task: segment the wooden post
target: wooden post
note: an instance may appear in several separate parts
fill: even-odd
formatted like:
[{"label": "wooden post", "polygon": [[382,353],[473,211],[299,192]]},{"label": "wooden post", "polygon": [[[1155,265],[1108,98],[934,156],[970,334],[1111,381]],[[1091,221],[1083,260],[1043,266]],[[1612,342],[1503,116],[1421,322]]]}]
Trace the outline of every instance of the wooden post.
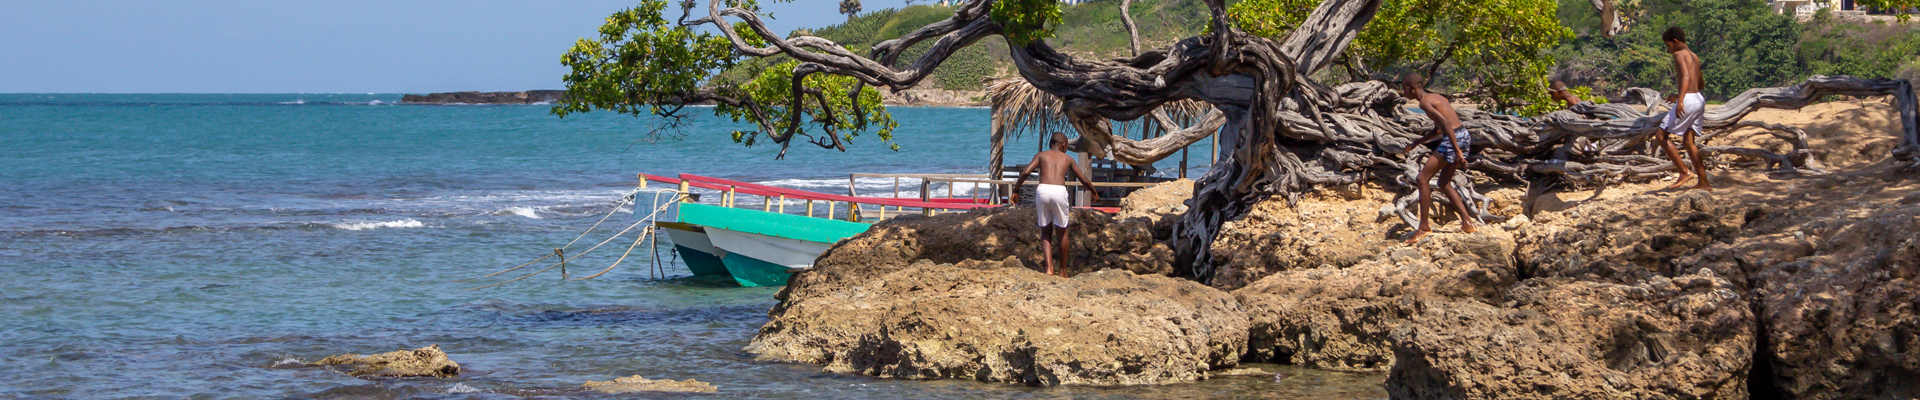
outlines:
[{"label": "wooden post", "polygon": [[730,186],[725,196],[725,200],[724,207],[733,207],[737,199],[737,188]]},{"label": "wooden post", "polygon": [[[930,202],[931,198],[931,180],[928,178],[922,178],[923,181],[920,189],[922,202]],[[931,216],[935,213],[933,208],[922,206],[922,214],[926,216]]]},{"label": "wooden post", "polygon": [[647,180],[644,173],[636,174],[638,181],[638,188],[643,189],[647,188]]},{"label": "wooden post", "polygon": [[894,183],[893,198],[899,198],[900,184],[900,178],[896,176],[892,179],[894,179]]},{"label": "wooden post", "polygon": [[812,199],[808,199],[806,203],[806,214],[809,218],[814,216],[814,203]]},{"label": "wooden post", "polygon": [[[1091,187],[1086,187],[1076,193],[1073,202],[1076,206],[1084,207],[1090,205],[1090,197],[1088,192],[1094,189]],[[1081,168],[1081,172],[1085,173],[1090,177],[1094,176],[1091,168],[1092,160],[1087,152],[1080,152],[1079,164],[1078,168]]]},{"label": "wooden post", "polygon": [[562,276],[562,280],[566,280],[568,276],[566,265],[566,261],[564,253],[562,248],[555,248],[554,250],[555,254],[559,256],[559,265],[561,270]]},{"label": "wooden post", "polygon": [[681,201],[686,202],[692,202],[692,198],[689,193],[690,188],[688,182],[682,179],[678,184],[678,191],[682,197]]},{"label": "wooden post", "polygon": [[1210,144],[1210,169],[1215,167],[1211,164],[1217,164],[1218,160],[1218,149],[1219,149],[1217,141],[1220,133],[1216,131],[1209,140]]},{"label": "wooden post", "polygon": [[1187,179],[1187,148],[1181,148],[1181,179]]}]

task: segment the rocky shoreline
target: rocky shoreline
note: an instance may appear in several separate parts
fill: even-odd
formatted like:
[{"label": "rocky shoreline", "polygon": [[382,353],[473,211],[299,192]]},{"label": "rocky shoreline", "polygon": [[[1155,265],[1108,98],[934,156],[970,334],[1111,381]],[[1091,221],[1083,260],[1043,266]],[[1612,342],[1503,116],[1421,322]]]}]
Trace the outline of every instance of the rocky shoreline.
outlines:
[{"label": "rocky shoreline", "polygon": [[1173,276],[1165,222],[1185,210],[1178,183],[1135,194],[1120,215],[1077,213],[1071,279],[1038,274],[1032,209],[1020,208],[894,219],[836,245],[782,291],[767,323],[746,349],[764,359],[819,364],[829,371],[915,379],[967,379],[1035,385],[1113,385],[1178,383],[1205,379],[1245,362],[1270,362],[1327,369],[1389,372],[1385,386],[1395,398],[1912,398],[1920,393],[1920,284],[1920,179],[1884,161],[1888,147],[1852,126],[1807,129],[1821,140],[1854,142],[1821,157],[1840,173],[1810,175],[1721,168],[1716,192],[1673,192],[1657,182],[1526,196],[1520,188],[1494,188],[1492,210],[1509,220],[1464,234],[1450,221],[1429,238],[1408,246],[1395,241],[1410,228],[1380,210],[1400,194],[1359,186],[1323,190],[1294,203],[1270,199],[1222,232],[1212,251],[1223,268],[1211,286]]},{"label": "rocky shoreline", "polygon": [[410,94],[404,95],[400,102],[402,104],[469,104],[473,105],[490,104],[547,104],[561,101],[565,96],[565,90],[531,90],[516,92],[482,92],[472,91],[460,92],[432,93],[424,95]]}]

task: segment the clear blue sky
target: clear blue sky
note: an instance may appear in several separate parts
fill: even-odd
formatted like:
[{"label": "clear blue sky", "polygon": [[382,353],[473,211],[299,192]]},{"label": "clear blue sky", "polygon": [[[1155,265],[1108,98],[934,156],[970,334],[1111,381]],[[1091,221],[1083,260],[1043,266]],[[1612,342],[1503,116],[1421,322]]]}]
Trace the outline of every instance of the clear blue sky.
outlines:
[{"label": "clear blue sky", "polygon": [[[592,36],[608,14],[638,4],[632,0],[524,1],[378,1],[342,0],[315,2],[184,0],[180,1],[0,0],[0,87],[0,93],[418,93],[471,90],[502,91],[562,88],[559,56],[578,38]],[[776,19],[769,24],[777,31],[834,24],[846,19],[837,13],[838,0],[798,0],[791,3],[765,5]],[[903,6],[905,0],[864,0],[866,10]]]}]

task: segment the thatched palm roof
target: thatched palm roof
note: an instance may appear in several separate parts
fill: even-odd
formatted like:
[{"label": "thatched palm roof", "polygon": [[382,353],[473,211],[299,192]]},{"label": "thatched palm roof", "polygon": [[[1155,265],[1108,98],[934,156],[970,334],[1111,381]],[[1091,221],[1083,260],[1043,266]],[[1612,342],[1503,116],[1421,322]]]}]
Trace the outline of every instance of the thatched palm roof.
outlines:
[{"label": "thatched palm roof", "polygon": [[[1032,129],[1040,132],[1061,131],[1070,131],[1074,129],[1064,113],[1064,102],[1059,98],[1036,88],[1024,79],[1016,78],[989,79],[985,84],[992,112],[992,151],[990,173],[997,178],[1002,167],[1003,151],[1008,134],[1018,138],[1025,130]],[[1209,104],[1195,100],[1181,100],[1161,106],[1173,124],[1184,127],[1198,123],[1213,107]],[[1153,135],[1165,134],[1157,124],[1147,122],[1145,118],[1134,121],[1115,121],[1112,125],[1115,136],[1126,138],[1126,132],[1138,130],[1142,132],[1141,140]]]}]

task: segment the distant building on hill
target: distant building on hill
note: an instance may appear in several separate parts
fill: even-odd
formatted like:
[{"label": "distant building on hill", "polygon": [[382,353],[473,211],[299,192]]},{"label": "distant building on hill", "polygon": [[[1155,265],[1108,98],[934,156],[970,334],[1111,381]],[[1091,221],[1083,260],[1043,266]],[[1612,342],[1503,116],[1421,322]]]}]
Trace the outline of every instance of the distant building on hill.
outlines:
[{"label": "distant building on hill", "polygon": [[1836,11],[1850,11],[1855,10],[1854,0],[1771,0],[1770,4],[1775,12],[1781,14],[1806,14],[1808,17],[1822,9],[1828,9]]}]

